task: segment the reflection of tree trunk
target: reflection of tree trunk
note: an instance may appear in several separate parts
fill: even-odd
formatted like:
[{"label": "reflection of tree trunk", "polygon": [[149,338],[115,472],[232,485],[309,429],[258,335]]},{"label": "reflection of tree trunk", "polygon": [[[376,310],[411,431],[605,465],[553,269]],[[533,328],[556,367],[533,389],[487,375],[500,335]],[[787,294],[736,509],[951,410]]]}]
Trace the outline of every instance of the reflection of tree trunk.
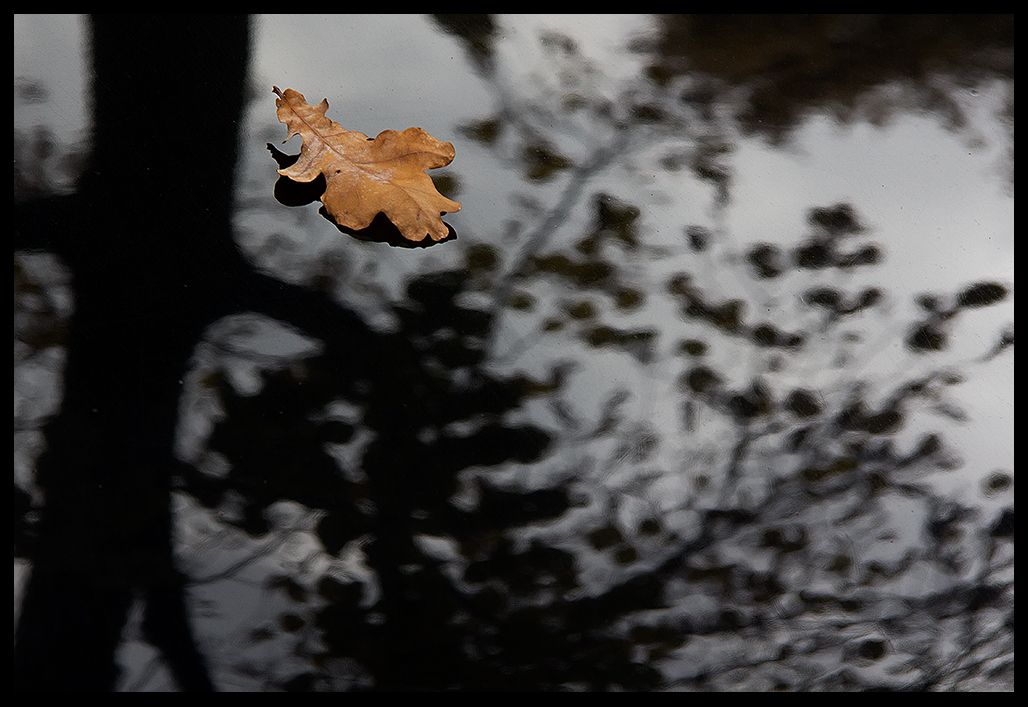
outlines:
[{"label": "reflection of tree trunk", "polygon": [[39,461],[37,481],[46,494],[39,541],[18,627],[15,657],[15,689],[112,689],[118,674],[114,656],[133,596],[146,603],[144,627],[147,638],[160,648],[182,689],[210,689],[211,683],[186,621],[182,579],[173,567],[171,551],[170,480],[178,402],[187,360],[205,326],[231,304],[232,283],[246,270],[230,239],[230,216],[237,122],[241,114],[248,45],[247,21],[242,17],[118,17],[100,17],[93,21],[95,139],[92,162],[76,196],[62,200],[32,223],[15,217],[23,238],[46,242],[73,270],[76,309],[70,328],[62,413],[47,427],[48,450]]}]

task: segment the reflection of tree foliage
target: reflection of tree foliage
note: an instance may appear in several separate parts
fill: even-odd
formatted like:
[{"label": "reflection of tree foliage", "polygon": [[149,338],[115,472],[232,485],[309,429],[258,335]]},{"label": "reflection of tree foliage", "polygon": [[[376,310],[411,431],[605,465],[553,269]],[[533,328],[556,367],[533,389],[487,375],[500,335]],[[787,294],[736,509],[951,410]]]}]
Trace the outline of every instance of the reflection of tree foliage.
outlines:
[{"label": "reflection of tree foliage", "polygon": [[[1000,527],[1007,512],[995,520],[981,518],[976,510],[937,493],[928,481],[932,473],[953,468],[954,460],[938,432],[924,433],[905,449],[896,436],[926,409],[959,418],[959,412],[945,406],[946,388],[961,381],[951,368],[909,375],[886,391],[856,378],[842,396],[807,386],[781,388],[763,377],[733,388],[719,361],[705,362],[706,344],[693,338],[682,348],[691,361],[680,379],[683,393],[731,419],[735,441],[725,456],[725,466],[702,476],[704,487],[683,505],[700,519],[678,555],[660,569],[691,582],[680,602],[686,606],[707,598],[707,611],[682,611],[684,632],[695,637],[718,636],[717,646],[697,640],[678,654],[689,668],[677,684],[694,687],[770,689],[849,689],[882,686],[922,688],[955,687],[985,679],[1005,679],[1012,668],[1012,549]],[[747,323],[741,306],[708,303],[684,275],[669,282],[670,293],[682,302],[682,315],[764,350],[780,349],[786,358],[797,355],[810,335],[843,335],[845,320],[876,304],[882,293],[869,289],[850,294],[825,286],[796,294],[800,306],[824,310],[823,324],[812,330],[786,333],[765,322]],[[788,257],[781,257],[772,277],[786,276],[789,269],[842,268],[873,264],[878,258],[855,259],[822,239],[854,215],[848,208],[812,210],[820,254],[811,258],[811,240],[803,241]],[[965,288],[946,315],[951,319],[962,307],[983,305],[1005,296],[1006,288],[994,282]],[[1013,341],[1006,333],[979,361],[989,361]],[[910,336],[907,346],[920,351],[917,336]],[[1002,472],[992,483],[1010,483]],[[757,266],[757,277],[770,276]]]},{"label": "reflection of tree foliage", "polygon": [[661,17],[661,35],[654,48],[657,59],[649,70],[656,79],[664,81],[690,71],[710,77],[715,83],[695,85],[683,98],[701,103],[716,100],[716,94],[741,87],[745,96],[736,116],[744,131],[780,140],[809,113],[830,111],[842,120],[856,119],[884,122],[898,110],[922,109],[942,115],[948,125],[958,129],[966,123],[965,111],[951,94],[954,87],[970,88],[999,77],[1013,79],[1014,26],[1012,16],[882,15],[772,15],[766,16],[682,15]]},{"label": "reflection of tree foliage", "polygon": [[[592,154],[572,157],[544,135],[547,108],[503,103],[497,115],[467,127],[468,135],[510,156],[533,183],[564,179],[560,202],[542,212],[512,262],[490,245],[468,247],[463,269],[416,277],[394,310],[399,330],[381,339],[413,342],[418,360],[371,361],[358,375],[325,353],[297,369],[266,372],[258,394],[243,395],[214,375],[224,413],[208,442],[231,466],[222,477],[191,474],[187,488],[210,507],[231,507],[230,520],[255,538],[268,534],[271,504],[291,499],[320,512],[314,534],[329,555],[359,556],[371,574],[360,579],[332,570],[271,578],[268,586],[290,601],[274,630],[253,633],[252,641],[291,636],[302,667],[276,670],[267,680],[285,688],[481,689],[738,688],[765,689],[954,688],[1012,679],[1013,509],[992,518],[937,492],[929,480],[957,463],[941,432],[923,429],[926,412],[961,419],[946,392],[962,380],[956,367],[941,365],[907,372],[887,385],[844,369],[827,387],[785,377],[808,352],[856,346],[860,325],[888,299],[882,287],[844,285],[853,272],[880,264],[883,256],[849,203],[810,209],[810,233],[790,247],[761,242],[738,255],[735,277],[783,287],[777,306],[801,314],[794,320],[764,316],[746,288],[726,298],[695,272],[675,270],[655,292],[642,267],[670,256],[648,244],[638,207],[609,194],[586,192],[588,179],[636,147],[687,134],[693,145],[663,158],[668,170],[683,158],[695,178],[713,186],[716,209],[729,201],[731,172],[724,159],[731,149],[715,111],[698,110],[688,131],[657,80],[616,107],[597,102],[569,76],[557,114],[588,112],[604,139]],[[563,395],[572,365],[556,365],[548,381],[490,370],[500,315],[535,317],[539,338],[559,337],[648,366],[681,326],[625,324],[655,298],[670,299],[687,332],[671,350],[677,364],[685,458],[673,463],[659,451],[679,444],[663,429],[625,415],[626,391],[615,389],[589,421]],[[911,355],[935,355],[947,349],[953,321],[967,310],[1005,299],[1006,285],[984,280],[950,296],[925,294],[919,301],[924,316],[897,333]],[[464,39],[483,76],[493,80],[492,21],[440,18],[439,22]],[[551,234],[581,201],[590,208],[589,226],[564,247]],[[724,235],[694,224],[685,228],[687,251],[704,256]],[[497,482],[510,467],[568,469],[534,484]],[[546,50],[580,68],[573,39],[546,35]],[[517,422],[535,399],[547,402],[558,425]],[[727,341],[763,365],[743,371],[715,351]],[[997,470],[983,482],[986,495],[1009,492],[1011,475]],[[964,368],[993,359],[1013,342],[1011,330]],[[590,468],[612,474],[631,468],[615,482],[597,485]],[[563,296],[546,302],[544,283],[556,283]]]},{"label": "reflection of tree foliage", "polygon": [[[684,499],[669,517],[647,520],[662,540],[655,549],[643,530],[612,522],[588,533],[590,544],[624,566],[656,562],[656,569],[642,572],[675,595],[669,611],[655,614],[631,636],[660,635],[650,649],[654,659],[675,651],[676,662],[666,667],[682,687],[813,689],[874,686],[949,687],[1009,677],[1012,642],[1012,555],[1003,526],[1013,515],[1009,509],[995,519],[982,518],[976,510],[933,491],[929,475],[955,467],[954,458],[938,432],[924,432],[907,448],[898,436],[927,410],[960,421],[963,414],[947,402],[946,389],[963,381],[951,365],[906,375],[889,389],[857,377],[833,381],[834,391],[801,384],[783,387],[776,375],[811,348],[831,349],[816,340],[845,342],[854,338],[852,323],[880,304],[884,292],[874,287],[815,286],[793,293],[796,309],[819,313],[808,328],[790,331],[747,314],[756,309],[743,299],[716,300],[686,272],[668,279],[667,288],[685,321],[700,324],[678,347],[686,362],[680,379],[685,429],[700,405],[727,422],[696,477],[697,493]],[[853,241],[864,230],[850,205],[811,209],[812,233],[789,251],[769,244],[754,246],[747,259],[757,280],[782,279],[811,270],[849,272],[881,262],[877,246]],[[593,261],[580,254],[540,257],[527,277],[558,276],[575,292],[623,279],[618,256]],[[1004,300],[1008,288],[993,281],[968,286],[954,296],[924,299],[929,324],[943,328],[964,310]],[[734,384],[731,362],[706,353],[724,337],[760,352],[770,362],[768,372]],[[905,343],[913,354],[947,347],[943,338],[927,346],[921,333],[928,324],[912,322]],[[988,362],[1013,343],[1011,330],[967,367]],[[653,470],[630,484],[657,485],[672,472]],[[609,216],[609,200],[598,200],[601,231]],[[602,325],[594,321],[578,333],[586,343]],[[706,237],[694,231],[689,246],[702,251]],[[626,499],[613,501],[615,518],[625,516]],[[988,483],[1011,484],[1009,475],[998,471]],[[908,513],[918,519],[920,535],[911,536]],[[582,316],[570,307],[563,318],[572,325]],[[671,325],[648,338],[672,334]],[[955,646],[947,643],[952,635],[963,636]]]},{"label": "reflection of tree foliage", "polygon": [[[900,448],[895,436],[919,410],[942,400],[956,376],[946,370],[903,381],[871,402],[862,387],[836,398],[805,387],[784,391],[760,380],[734,390],[716,361],[690,366],[682,375],[683,400],[696,400],[730,421],[731,443],[724,468],[711,468],[674,512],[625,522],[624,499],[612,495],[600,519],[585,520],[570,502],[568,483],[537,487],[501,487],[470,471],[506,464],[556,464],[554,444],[574,440],[510,418],[526,396],[558,397],[561,386],[524,377],[504,378],[486,371],[482,347],[495,321],[483,310],[458,304],[475,277],[485,275],[495,263],[479,246],[463,270],[418,277],[407,286],[407,301],[396,309],[401,337],[415,343],[421,363],[357,378],[327,358],[307,360],[301,372],[268,372],[258,394],[244,396],[221,384],[224,415],[208,441],[232,466],[223,478],[192,476],[188,489],[213,508],[235,495],[235,524],[256,537],[268,532],[268,506],[289,499],[322,512],[315,534],[330,555],[356,545],[375,578],[370,585],[327,572],[305,584],[300,577],[273,577],[268,587],[287,595],[292,606],[279,617],[278,632],[294,636],[308,667],[273,679],[287,689],[356,687],[440,689],[652,689],[668,683],[689,688],[848,689],[889,686],[950,688],[1001,677],[1012,668],[1012,508],[993,520],[932,490],[929,476],[954,464],[940,433],[923,434],[912,448]],[[786,333],[748,321],[740,304],[731,316],[679,276],[668,287],[686,319],[701,321],[714,337],[728,336],[790,356],[810,332]],[[617,456],[645,462],[662,442],[658,435],[623,419],[614,398],[593,430],[578,436],[621,439]],[[530,277],[558,276],[578,282],[570,291],[621,290],[621,269],[613,262],[599,276],[569,258],[535,271]],[[867,296],[826,290],[796,293],[802,306],[825,310],[829,330],[860,312]],[[851,210],[839,208],[811,211],[817,234],[857,230]],[[953,310],[990,303],[1006,295],[1003,285],[983,282],[955,296]],[[620,579],[597,585],[584,579],[587,563],[598,561],[621,568]],[[781,273],[812,267],[802,256],[807,240],[781,261]],[[356,444],[356,466],[340,469],[331,449]],[[596,200],[602,231],[618,223],[608,199]],[[852,267],[851,259],[829,246],[821,267]],[[569,529],[543,536],[524,531],[577,517]],[[703,360],[706,347],[696,339],[682,349],[688,359]],[[1011,483],[1001,472],[987,482],[998,491]],[[328,413],[343,398],[352,414]],[[589,342],[597,326],[584,327],[581,337]]]},{"label": "reflection of tree foliage", "polygon": [[[696,490],[669,515],[633,516],[626,508],[673,471],[640,471],[585,539],[616,566],[636,568],[635,582],[657,581],[671,610],[629,620],[629,636],[651,661],[675,654],[664,667],[677,685],[696,687],[816,688],[894,686],[948,689],[996,680],[1005,685],[1012,675],[1012,508],[992,518],[935,491],[928,478],[958,464],[940,431],[923,430],[926,413],[962,422],[946,391],[1013,344],[1012,327],[974,359],[912,368],[887,380],[844,373],[844,363],[821,362],[841,371],[827,390],[774,375],[794,367],[820,341],[834,341],[843,361],[852,361],[870,315],[881,316],[888,294],[882,287],[837,285],[883,260],[882,248],[866,239],[855,208],[844,204],[810,210],[811,233],[790,249],[768,243],[751,246],[743,261],[759,282],[787,283],[776,307],[790,306],[804,325],[787,329],[746,296],[720,298],[694,273],[677,272],[665,284],[683,319],[708,333],[681,339],[683,426],[688,432],[700,407],[723,420],[713,466],[695,476]],[[807,113],[821,109],[883,121],[887,110],[926,108],[945,113],[954,127],[963,123],[942,75],[961,87],[1012,75],[1010,18],[961,20],[867,18],[848,27],[860,37],[841,37],[840,20],[802,18],[776,20],[668,19],[649,86],[631,88],[613,104],[578,89],[591,75],[570,37],[542,36],[561,81],[546,103],[517,112],[504,102],[494,117],[468,127],[468,135],[516,156],[500,139],[505,133],[536,145],[540,123],[577,126],[599,150],[560,166],[569,171],[563,194],[577,201],[585,181],[633,148],[688,135],[692,148],[664,154],[662,167],[690,164],[694,177],[715,185],[715,211],[729,201],[731,172],[723,160],[732,148],[722,109],[737,95],[695,78],[704,74],[757,89],[748,94],[749,108],[732,117],[744,131],[759,125],[777,140]],[[613,347],[647,364],[674,327],[628,329],[606,322],[641,305],[650,294],[632,261],[667,258],[649,248],[638,231],[639,208],[603,193],[592,196],[594,226],[570,247],[548,248],[555,222],[544,216],[505,278],[496,301],[539,317],[543,334],[575,337],[588,347]],[[951,295],[921,295],[923,315],[896,331],[908,352],[920,357],[950,349],[949,335],[960,314],[1006,299],[1007,286],[984,280]],[[619,418],[623,393],[613,393],[591,435],[566,403],[552,401],[567,441],[607,435],[619,440],[611,459],[650,463],[663,441],[645,424]],[[708,352],[726,338],[756,352],[768,371],[744,374]],[[915,84],[904,101],[872,105],[864,99],[885,84]],[[693,225],[686,228],[689,249],[700,254],[724,235]],[[532,292],[541,280],[556,280],[571,297],[548,305]],[[680,47],[690,74],[686,94],[671,80]],[[996,470],[982,484],[986,496],[1012,484],[1010,474]],[[999,48],[999,67],[975,59],[983,47]],[[561,198],[550,214],[567,214],[569,198]],[[735,61],[750,62],[738,75],[725,76]],[[722,59],[696,63],[706,47]],[[736,42],[738,26],[759,38]],[[835,37],[826,51],[815,49],[828,33]],[[461,23],[450,20],[447,29],[461,36]],[[694,34],[673,39],[677,26]],[[912,37],[932,36],[919,47]]]},{"label": "reflection of tree foliage", "polygon": [[[267,532],[266,509],[286,498],[323,511],[315,534],[331,555],[356,542],[375,577],[374,588],[328,573],[306,585],[286,576],[271,580],[294,604],[279,620],[279,631],[300,637],[315,629],[319,647],[297,640],[313,667],[277,678],[289,689],[340,686],[485,689],[654,688],[667,683],[691,688],[832,689],[882,686],[953,687],[1004,677],[1012,638],[1012,508],[992,520],[932,490],[930,475],[954,466],[940,433],[925,433],[908,449],[896,437],[922,409],[941,405],[958,376],[946,369],[904,380],[887,392],[856,384],[845,396],[803,387],[784,389],[760,378],[736,389],[700,338],[683,342],[682,397],[729,420],[725,463],[696,478],[696,488],[675,511],[626,522],[625,499],[612,495],[599,519],[585,520],[569,501],[569,486],[500,487],[469,471],[508,463],[553,465],[554,443],[609,437],[620,440],[613,456],[644,463],[663,442],[657,433],[622,418],[614,397],[592,431],[546,432],[534,425],[514,426],[509,417],[528,396],[559,398],[561,383],[499,377],[485,370],[482,348],[495,321],[483,310],[457,304],[475,279],[488,278],[497,260],[482,245],[470,251],[465,269],[420,277],[409,284],[406,303],[396,308],[401,337],[415,343],[422,364],[359,380],[327,359],[311,359],[300,374],[268,373],[259,395],[242,396],[222,387],[225,414],[209,441],[232,465],[224,479],[194,478],[189,488],[213,507],[232,489],[242,500],[237,523],[253,535]],[[812,331],[782,332],[771,323],[750,321],[743,303],[715,302],[683,274],[669,279],[668,290],[686,320],[699,321],[713,338],[727,336],[762,350],[794,356]],[[777,256],[776,278],[804,269],[870,267],[878,258],[853,258],[871,246],[842,244],[862,229],[851,206],[811,210],[812,236]],[[615,261],[597,259],[591,246],[574,254],[536,258],[527,278],[559,277],[581,294],[596,290],[617,300],[628,278]],[[797,306],[823,312],[814,329],[831,333],[878,301],[866,292],[823,287],[796,293]],[[657,330],[636,341],[627,333],[597,342],[598,315],[579,303],[562,310],[587,345],[612,345],[648,361]],[[633,210],[602,196],[596,199],[597,226],[585,240],[610,237],[622,248],[634,248]],[[963,289],[947,309],[937,297],[935,314],[990,304],[1006,296],[1005,286],[986,282]],[[583,578],[589,561],[621,568],[621,578],[598,585]],[[360,441],[357,468],[340,470],[328,449]],[[542,536],[524,531],[577,517],[570,529]],[[341,396],[360,412],[343,418],[325,413]],[[999,472],[987,482],[999,491],[1011,482]]]},{"label": "reflection of tree foliage", "polygon": [[[358,380],[328,360],[309,360],[301,377],[285,372],[265,374],[261,393],[244,397],[222,386],[224,416],[208,441],[232,466],[223,478],[196,475],[188,488],[208,506],[218,507],[230,493],[238,502],[234,514],[238,526],[255,537],[268,532],[267,509],[273,503],[291,499],[323,512],[315,534],[331,555],[358,540],[366,562],[375,574],[375,600],[367,601],[368,588],[326,574],[307,589],[284,577],[273,582],[297,603],[279,622],[285,632],[296,633],[308,624],[318,629],[323,646],[312,658],[322,667],[349,660],[373,686],[394,688],[553,689],[572,682],[589,687],[655,687],[659,673],[632,659],[631,642],[609,630],[628,610],[648,608],[659,601],[659,585],[629,581],[599,597],[575,596],[582,588],[573,554],[540,541],[518,542],[515,530],[527,524],[551,521],[569,510],[568,492],[562,487],[535,489],[504,488],[463,476],[470,469],[506,463],[532,464],[544,456],[552,439],[538,427],[505,421],[533,380],[496,378],[483,371],[481,344],[492,322],[484,312],[455,304],[469,276],[455,272],[420,277],[408,286],[409,303],[397,309],[404,337],[416,343],[422,364],[407,370],[378,369],[374,380]],[[327,449],[350,442],[361,426],[370,434],[357,468],[342,474]],[[297,690],[334,682],[330,668],[289,676],[285,686]],[[341,397],[361,412],[355,419],[337,419],[323,412]],[[463,485],[477,497],[469,510],[453,501]]]}]

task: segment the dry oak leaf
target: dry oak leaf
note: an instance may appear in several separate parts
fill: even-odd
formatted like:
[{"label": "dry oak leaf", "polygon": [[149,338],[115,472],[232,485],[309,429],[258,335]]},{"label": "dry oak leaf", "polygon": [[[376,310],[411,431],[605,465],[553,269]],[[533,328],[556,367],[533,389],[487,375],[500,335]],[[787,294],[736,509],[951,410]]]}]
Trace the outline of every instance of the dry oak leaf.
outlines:
[{"label": "dry oak leaf", "polygon": [[440,215],[461,210],[461,204],[439,194],[425,170],[446,166],[453,160],[455,152],[452,144],[438,141],[423,129],[414,126],[403,131],[385,130],[373,139],[360,132],[347,130],[325,116],[329,105],[326,99],[316,106],[310,106],[301,93],[291,89],[281,90],[275,86],[278,121],[286,124],[289,130],[286,141],[297,135],[302,137],[303,143],[298,160],[290,167],[278,170],[279,174],[298,182],[310,182],[323,174],[328,185],[320,198],[328,214],[341,226],[358,231],[367,228],[381,211],[392,222],[406,239],[417,242],[429,237],[434,241],[442,241],[450,232]]}]

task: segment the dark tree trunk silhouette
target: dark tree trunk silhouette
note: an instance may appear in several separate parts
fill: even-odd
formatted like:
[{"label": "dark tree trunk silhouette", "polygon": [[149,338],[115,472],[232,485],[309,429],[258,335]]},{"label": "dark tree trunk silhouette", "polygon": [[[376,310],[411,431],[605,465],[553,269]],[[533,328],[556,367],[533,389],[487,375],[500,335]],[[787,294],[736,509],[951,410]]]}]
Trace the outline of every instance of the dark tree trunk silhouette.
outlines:
[{"label": "dark tree trunk silhouette", "polygon": [[252,308],[278,317],[303,312],[301,325],[315,331],[363,328],[362,322],[318,296],[253,272],[231,240],[230,223],[238,121],[242,113],[249,38],[246,17],[99,17],[92,20],[94,138],[91,164],[74,195],[18,204],[15,219],[15,248],[42,248],[57,253],[74,273],[75,313],[70,326],[62,412],[46,427],[47,450],[39,461],[37,480],[46,497],[16,638],[15,689],[110,690],[119,676],[114,657],[133,596],[145,602],[144,633],[162,652],[180,688],[191,690],[211,689],[211,682],[191,634],[183,597],[183,580],[171,562],[170,477],[175,468],[173,447],[180,392],[189,356],[206,326],[225,314]]},{"label": "dark tree trunk silhouette", "polygon": [[46,495],[15,640],[15,690],[111,690],[119,677],[114,655],[134,596],[144,601],[143,633],[161,652],[180,689],[209,690],[213,686],[191,632],[184,599],[184,579],[172,564],[170,478],[179,468],[173,449],[180,394],[190,355],[206,327],[225,315],[252,310],[290,323],[325,342],[325,352],[357,377],[368,364],[389,371],[402,389],[400,372],[418,367],[411,348],[401,339],[376,335],[358,316],[317,293],[256,272],[242,257],[231,238],[232,186],[237,154],[237,125],[243,109],[249,37],[247,17],[94,17],[92,20],[94,135],[92,161],[75,194],[16,204],[14,249],[44,249],[58,254],[72,271],[76,306],[69,330],[62,411],[46,428],[47,450],[38,461],[36,481]]},{"label": "dark tree trunk silhouette", "polygon": [[18,629],[15,656],[15,689],[110,690],[119,676],[114,657],[133,596],[145,601],[145,635],[161,650],[182,689],[211,689],[211,683],[190,631],[183,598],[183,582],[172,563],[169,483],[179,394],[189,355],[244,266],[230,239],[230,214],[237,125],[241,110],[249,40],[246,17],[185,18],[98,16],[92,22],[94,136],[92,162],[75,195],[21,206],[16,217],[16,246],[39,246],[57,252],[72,270],[76,309],[70,328],[63,408],[46,430],[48,449],[38,463],[38,482],[45,492],[45,506]]}]

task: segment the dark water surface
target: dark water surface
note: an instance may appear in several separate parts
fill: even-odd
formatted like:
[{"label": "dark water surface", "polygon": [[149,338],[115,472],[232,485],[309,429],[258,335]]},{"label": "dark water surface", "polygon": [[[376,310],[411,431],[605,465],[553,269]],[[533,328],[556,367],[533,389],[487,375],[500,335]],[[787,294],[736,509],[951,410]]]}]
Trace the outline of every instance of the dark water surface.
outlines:
[{"label": "dark water surface", "polygon": [[[175,567],[183,573],[191,633],[214,686],[225,690],[310,689],[650,690],[1013,689],[1013,18],[863,17],[321,16],[256,16],[237,144],[232,237],[251,269],[342,306],[318,336],[320,309],[305,299],[220,317],[198,338],[181,384],[171,499]],[[289,208],[272,198],[276,167],[265,144],[299,152],[276,117],[272,85],[298,90],[346,128],[369,134],[417,125],[456,148],[455,162],[431,176],[463,209],[445,217],[458,239],[425,249],[394,248],[341,235],[312,205]],[[89,173],[92,73],[87,21],[74,17],[15,17],[15,205],[76,192],[79,175]],[[34,474],[48,420],[60,419],[68,324],[76,314],[76,272],[61,254],[61,233],[15,253],[15,360],[16,618],[35,556],[34,524],[49,511]],[[166,690],[184,683],[144,628],[145,594],[128,582],[137,599],[120,633],[118,690]],[[204,110],[218,65],[180,97],[196,105],[195,120],[165,138],[168,151],[182,151],[218,117]],[[155,217],[170,219],[191,206],[172,184],[155,202]],[[244,301],[229,275],[204,284],[208,297]],[[159,257],[135,263],[156,282],[176,282]],[[214,43],[200,20],[189,42]],[[201,247],[184,262],[222,257]],[[347,340],[370,348],[342,355]]]}]

